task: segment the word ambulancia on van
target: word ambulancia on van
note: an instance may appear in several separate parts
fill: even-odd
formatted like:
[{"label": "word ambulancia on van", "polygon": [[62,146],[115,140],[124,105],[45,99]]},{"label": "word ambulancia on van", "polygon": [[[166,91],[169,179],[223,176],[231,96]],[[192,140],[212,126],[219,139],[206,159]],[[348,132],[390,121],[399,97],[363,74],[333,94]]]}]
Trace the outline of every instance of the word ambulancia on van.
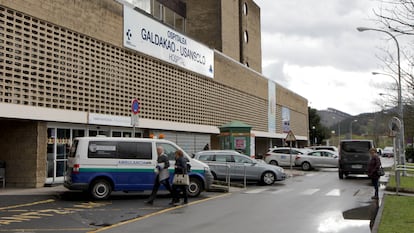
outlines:
[{"label": "word ambulancia on van", "polygon": [[154,169],[156,166],[158,157],[156,147],[162,146],[170,161],[170,179],[172,180],[175,161],[175,151],[182,150],[192,168],[189,173],[190,181],[187,192],[191,198],[197,196],[204,190],[208,190],[213,180],[213,177],[208,166],[203,162],[193,159],[189,156],[177,145],[167,140],[160,139],[138,138],[84,137],[74,139],[68,159],[68,163],[65,178],[64,186],[69,189],[74,190],[81,190],[89,192],[92,197],[96,199],[104,199],[108,198],[112,191],[151,191],[156,176]]}]

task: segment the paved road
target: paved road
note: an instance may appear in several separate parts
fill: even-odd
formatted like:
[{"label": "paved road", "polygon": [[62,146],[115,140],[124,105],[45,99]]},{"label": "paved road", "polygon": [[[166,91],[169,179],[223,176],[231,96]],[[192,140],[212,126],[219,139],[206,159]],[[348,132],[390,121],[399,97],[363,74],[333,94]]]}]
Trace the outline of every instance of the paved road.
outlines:
[{"label": "paved road", "polygon": [[[153,205],[148,205],[143,202],[148,198],[148,194],[134,194],[116,193],[107,200],[103,201],[98,201],[90,200],[87,196],[80,192],[69,191],[61,187],[44,188],[36,190],[9,190],[0,195],[0,232],[86,232],[95,230],[104,227],[155,213],[170,207],[168,203],[171,199],[165,192],[160,194]],[[207,199],[223,193],[205,192],[200,197],[189,199],[192,201]]]},{"label": "paved road", "polygon": [[[247,190],[241,189],[233,189],[231,193],[204,193],[199,198],[191,199],[190,205],[177,207],[168,206],[170,199],[168,195],[160,195],[153,206],[144,205],[144,201],[149,194],[128,194],[120,193],[113,195],[108,201],[94,201],[89,199],[81,193],[67,190],[61,186],[36,189],[9,189],[0,191],[0,232],[88,232],[98,230],[104,230],[108,232],[117,232],[121,230],[127,232],[153,232],[181,232],[205,232],[220,232],[227,231],[232,233],[235,228],[241,232],[245,232],[253,226],[262,225],[261,232],[271,232],[275,229],[280,229],[284,232],[297,232],[298,228],[306,232],[329,232],[330,226],[340,227],[346,230],[336,230],[331,232],[348,232],[349,227],[355,227],[352,232],[368,232],[369,220],[371,187],[368,179],[359,177],[342,180],[338,180],[337,169],[327,169],[319,171],[306,172],[304,176],[295,176],[286,181],[278,183],[272,186],[262,186],[250,185]],[[182,218],[187,219],[185,226],[174,226],[175,218]],[[392,159],[383,158],[383,165],[389,167],[392,163]],[[357,218],[365,220],[345,220],[343,216],[350,218]],[[166,223],[158,227],[160,219]],[[295,174],[303,174],[299,170]],[[249,221],[239,221],[245,218]],[[293,226],[296,231],[291,231]]]},{"label": "paved road", "polygon": [[143,232],[150,233],[154,232],[185,233],[195,232],[200,233],[223,232],[235,233],[252,232],[270,233],[279,232],[311,232],[326,233],[330,232],[343,233],[347,232],[358,233],[370,233],[370,220],[374,217],[378,204],[370,199],[373,190],[369,179],[360,176],[339,180],[336,169],[325,169],[317,172],[307,172],[305,176],[295,177],[281,184],[277,184],[270,187],[250,187],[246,190],[229,194],[225,196],[206,202],[193,203],[189,205],[171,208],[156,214],[132,220],[118,225],[100,229],[98,232]]}]

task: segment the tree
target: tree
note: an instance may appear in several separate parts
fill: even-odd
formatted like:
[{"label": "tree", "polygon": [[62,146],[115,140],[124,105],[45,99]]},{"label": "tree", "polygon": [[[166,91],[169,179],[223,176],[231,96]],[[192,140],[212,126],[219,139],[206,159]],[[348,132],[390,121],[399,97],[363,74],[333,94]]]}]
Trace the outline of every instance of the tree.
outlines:
[{"label": "tree", "polygon": [[[379,9],[374,10],[378,22],[382,25],[382,29],[393,33],[396,38],[397,36],[400,45],[401,65],[401,81],[402,101],[404,110],[405,138],[408,139],[413,138],[414,134],[413,130],[414,124],[413,108],[414,100],[414,77],[413,73],[414,61],[414,51],[412,45],[414,33],[414,0],[377,0],[382,4]],[[397,62],[391,54],[396,54],[385,50],[386,56],[381,59],[384,63],[386,72],[397,78],[398,70]]]},{"label": "tree", "polygon": [[309,123],[309,132],[310,144],[312,145],[317,144],[321,144],[325,139],[329,139],[331,135],[329,129],[321,124],[320,121],[321,119],[317,112],[317,110],[312,108],[308,107]]}]

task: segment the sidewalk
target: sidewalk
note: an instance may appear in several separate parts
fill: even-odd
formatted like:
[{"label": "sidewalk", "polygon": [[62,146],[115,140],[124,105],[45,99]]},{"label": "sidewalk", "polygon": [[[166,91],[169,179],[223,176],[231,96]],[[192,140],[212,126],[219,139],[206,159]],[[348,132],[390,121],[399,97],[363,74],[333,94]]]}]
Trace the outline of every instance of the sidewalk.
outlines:
[{"label": "sidewalk", "polygon": [[19,188],[13,187],[9,188],[7,187],[4,189],[0,188],[0,196],[5,195],[51,195],[62,192],[67,191],[69,190],[64,187],[62,183],[61,185],[58,185],[49,187],[29,188]]},{"label": "sidewalk", "polygon": [[[0,196],[5,195],[42,195],[55,194],[59,192],[64,192],[69,190],[62,185],[64,184],[57,184],[59,185],[35,188],[20,188],[12,187],[0,188]],[[288,180],[290,176],[291,177],[300,176],[304,175],[304,172],[300,170],[294,169],[290,170],[289,168],[284,168]]]}]

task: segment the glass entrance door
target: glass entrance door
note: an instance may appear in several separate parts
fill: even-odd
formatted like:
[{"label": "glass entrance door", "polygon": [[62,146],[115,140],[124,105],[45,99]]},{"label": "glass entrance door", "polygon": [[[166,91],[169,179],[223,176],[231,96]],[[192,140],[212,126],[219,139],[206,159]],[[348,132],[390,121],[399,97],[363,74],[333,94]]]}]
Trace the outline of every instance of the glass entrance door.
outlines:
[{"label": "glass entrance door", "polygon": [[47,157],[47,175],[46,184],[63,183],[64,179],[64,174],[66,169],[67,157],[68,156],[72,140],[72,138],[83,136],[85,135],[85,130],[81,129],[50,128],[48,128],[48,134]]}]

